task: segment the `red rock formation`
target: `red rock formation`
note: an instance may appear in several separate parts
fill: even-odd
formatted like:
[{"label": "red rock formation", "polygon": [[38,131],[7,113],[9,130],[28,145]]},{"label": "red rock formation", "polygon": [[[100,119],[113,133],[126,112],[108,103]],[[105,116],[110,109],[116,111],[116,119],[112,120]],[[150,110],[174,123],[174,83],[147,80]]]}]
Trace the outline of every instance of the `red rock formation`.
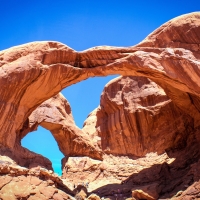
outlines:
[{"label": "red rock formation", "polygon": [[147,193],[142,190],[135,190],[133,191],[132,192],[132,197],[135,199],[143,199],[150,200],[154,200],[158,199],[158,196],[154,195],[156,196],[152,195],[151,195]]},{"label": "red rock formation", "polygon": [[61,152],[67,157],[72,156],[82,156],[86,155],[95,158],[101,159],[101,150],[97,151],[97,149],[90,140],[87,134],[86,134],[80,129],[75,125],[71,111],[70,105],[63,95],[59,93],[59,94],[45,101],[32,112],[28,119],[28,124],[25,124],[23,131],[20,132],[19,139],[20,140],[28,133],[33,130],[37,129],[38,125],[40,125],[47,129],[52,133],[54,137],[57,142]]},{"label": "red rock formation", "polygon": [[[199,99],[200,87],[198,79],[199,77],[199,46],[200,40],[198,35],[199,31],[199,13],[191,13],[171,20],[159,28],[138,45],[128,48],[100,47],[90,49],[79,53],[60,43],[52,42],[40,42],[32,43],[11,48],[0,52],[0,75],[0,86],[1,101],[0,110],[0,121],[1,127],[0,138],[1,144],[12,149],[14,148],[16,138],[27,118],[35,108],[43,102],[56,94],[63,88],[92,76],[104,76],[110,74],[135,75],[148,77],[160,85],[166,91],[169,96],[178,106],[195,119],[195,126],[199,125]],[[171,33],[176,33],[175,36]]]},{"label": "red rock formation", "polygon": [[17,165],[10,159],[1,156],[0,169],[0,197],[2,200],[21,199],[35,200],[42,199],[40,200],[59,199],[64,200],[70,199],[74,199],[69,195],[74,195],[73,191],[70,190],[58,176],[51,171],[39,167],[28,170],[27,168],[21,167]]},{"label": "red rock formation", "polygon": [[[55,95],[65,87],[78,82],[92,76],[105,76],[111,74],[120,74],[126,76],[143,76],[149,78],[162,87],[168,96],[177,107],[173,112],[177,116],[182,113],[187,116],[186,121],[194,120],[194,127],[186,123],[185,133],[189,133],[187,138],[182,138],[185,142],[185,146],[177,146],[177,151],[174,149],[168,152],[171,156],[175,156],[178,162],[170,164],[155,165],[131,177],[127,181],[132,185],[145,185],[146,183],[158,181],[162,187],[157,189],[161,197],[167,197],[168,193],[173,194],[178,188],[183,188],[185,183],[191,184],[195,176],[194,172],[189,175],[186,173],[193,168],[189,165],[196,162],[199,158],[198,146],[199,148],[198,138],[200,122],[200,89],[199,74],[200,58],[199,54],[200,48],[200,12],[181,16],[166,23],[151,34],[143,41],[139,44],[135,46],[127,48],[105,47],[95,47],[82,52],[77,52],[60,43],[54,42],[41,42],[31,43],[8,49],[0,52],[0,128],[0,134],[1,154],[9,154],[13,156],[18,156],[22,150],[18,144],[28,118],[31,113],[44,101]],[[160,141],[154,148],[148,144],[149,138],[145,139],[143,143],[145,148],[130,150],[121,146],[120,151],[132,154],[143,155],[147,152],[146,147],[162,152],[171,142],[167,139],[166,145],[164,148],[158,145],[166,143]],[[102,146],[105,152],[109,153],[113,138],[109,139],[108,144],[99,140],[99,136],[94,133],[93,141]],[[97,146],[93,148],[89,147],[95,151],[91,154],[96,158],[102,157]],[[119,154],[118,149],[112,145],[111,151],[116,154]],[[148,135],[140,126],[135,132],[142,130],[143,137]],[[177,130],[182,133],[184,120]],[[81,146],[87,146],[86,141],[81,139]],[[122,127],[125,135],[130,133]],[[185,147],[184,152],[180,153],[181,147]],[[146,123],[144,128],[148,128],[149,123]],[[119,137],[121,141],[125,142],[125,139]],[[77,134],[73,139],[80,138]],[[71,134],[66,134],[68,139]],[[136,142],[141,141],[136,137]],[[22,155],[22,160],[27,156]],[[159,131],[155,132],[160,136]],[[126,142],[126,146],[131,143]],[[176,140],[173,145],[177,144]]]},{"label": "red rock formation", "polygon": [[[115,155],[122,155],[143,156],[148,153],[152,152],[156,152],[159,154],[163,153],[168,149],[182,143],[182,140],[187,140],[188,130],[188,126],[193,127],[193,119],[176,106],[166,95],[162,88],[161,88],[156,84],[148,79],[143,77],[131,77],[121,78],[122,77],[114,79],[106,85],[102,94],[101,99],[100,107],[92,113],[86,121],[83,130],[94,137],[94,135],[101,137],[101,148],[105,153]],[[96,118],[93,116],[96,111]],[[100,138],[97,143],[100,144]]]},{"label": "red rock formation", "polygon": [[[63,161],[63,176],[70,182],[89,182],[89,189],[96,193],[98,192],[103,196],[116,196],[130,197],[132,190],[135,197],[142,196],[149,199],[165,198],[169,198],[176,194],[178,191],[183,190],[193,183],[199,176],[194,171],[196,163],[200,158],[200,153],[199,149],[200,141],[200,127],[194,128],[194,119],[175,105],[166,95],[163,89],[148,79],[143,77],[120,77],[113,80],[107,84],[102,94],[100,106],[91,113],[85,122],[83,129],[99,146],[105,154],[102,162],[85,157],[81,158],[69,158]],[[129,126],[133,127],[130,130]]]}]

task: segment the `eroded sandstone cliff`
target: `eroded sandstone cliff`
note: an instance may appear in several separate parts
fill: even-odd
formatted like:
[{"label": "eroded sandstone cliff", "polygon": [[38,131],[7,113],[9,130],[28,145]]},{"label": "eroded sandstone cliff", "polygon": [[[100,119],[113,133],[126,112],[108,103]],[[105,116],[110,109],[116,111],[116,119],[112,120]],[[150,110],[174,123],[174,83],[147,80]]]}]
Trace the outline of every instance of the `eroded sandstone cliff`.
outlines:
[{"label": "eroded sandstone cliff", "polygon": [[80,129],[75,125],[71,111],[70,106],[68,102],[61,93],[60,93],[55,96],[44,102],[33,111],[26,121],[29,121],[25,125],[23,131],[20,132],[19,139],[20,140],[28,133],[36,129],[40,125],[49,130],[53,135],[58,144],[60,150],[66,157],[73,156],[82,156],[86,155],[94,158],[101,159],[101,150],[95,147],[91,141],[87,134],[86,134]]},{"label": "eroded sandstone cliff", "polygon": [[100,107],[93,111],[91,115],[96,115],[95,122],[91,125],[96,128],[94,130],[91,126],[87,127],[91,120],[92,120],[90,116],[85,122],[83,130],[90,135],[96,135],[100,137],[101,141],[100,145],[103,151],[107,154],[133,156],[143,156],[151,152],[156,152],[160,154],[165,152],[165,150],[178,145],[182,143],[182,140],[186,140],[191,128],[194,126],[192,117],[186,114],[178,107],[169,98],[165,93],[163,89],[149,79],[142,77],[127,77],[121,78],[120,76],[106,85],[102,94],[100,102]]},{"label": "eroded sandstone cliff", "polygon": [[[93,112],[91,123],[87,121],[83,131],[76,129],[72,124],[60,124],[47,118],[39,123],[50,130],[55,135],[55,127],[64,127],[63,131],[57,130],[60,136],[65,138],[67,145],[71,139],[76,146],[73,151],[71,146],[65,146],[64,141],[60,141],[60,137],[57,138],[61,150],[67,155],[74,155],[77,150],[77,155],[91,156],[97,159],[102,158],[102,150],[105,155],[100,163],[106,162],[103,166],[95,163],[96,168],[90,167],[85,170],[98,172],[95,181],[101,176],[108,177],[115,174],[112,182],[125,180],[125,186],[130,187],[123,193],[129,193],[133,190],[132,196],[141,195],[139,190],[143,187],[143,199],[151,187],[156,193],[154,197],[170,198],[179,190],[187,190],[176,194],[177,198],[186,198],[192,196],[198,199],[199,187],[198,163],[199,157],[200,93],[199,71],[200,63],[200,13],[196,12],[178,17],[169,21],[152,33],[143,41],[135,46],[126,48],[110,47],[95,47],[82,52],[77,52],[63,44],[56,42],[35,42],[11,48],[0,52],[0,137],[0,155],[7,155],[18,160],[21,165],[31,167],[31,160],[38,160],[37,165],[41,162],[43,166],[50,168],[49,161],[21,147],[20,140],[25,134],[25,128],[30,129],[28,118],[33,111],[46,100],[58,94],[63,88],[92,76],[105,76],[111,74],[120,74],[124,76],[140,76],[150,78],[154,83],[149,84],[151,88],[158,84],[162,89],[157,86],[155,94],[146,91],[143,84],[143,93],[140,89],[140,84],[135,84],[135,89],[139,97],[129,94],[128,84],[123,87],[119,80],[113,93],[106,88],[101,102],[101,108]],[[115,158],[116,156],[129,155],[143,156],[145,164],[148,159],[143,155],[154,150],[159,153],[158,157],[167,154],[158,165],[144,165],[148,168],[138,166],[137,162],[144,162],[134,158],[137,165],[128,160],[131,175],[124,176],[120,179],[120,173],[114,171],[119,168],[114,164],[108,175],[103,175],[109,171],[106,163],[115,163],[121,164],[122,158]],[[65,165],[66,177],[75,172],[69,170],[69,166]],[[106,196],[106,190],[111,191],[107,186],[102,188],[101,194]],[[1,188],[2,193],[6,194],[7,181]],[[113,153],[115,162],[108,161]],[[34,120],[36,121],[45,117],[40,112],[36,111],[42,117]],[[92,140],[88,141],[86,133],[91,136]],[[165,137],[162,131],[166,131],[169,137]],[[31,193],[27,198],[31,198],[36,193]],[[136,106],[130,106],[129,99]],[[91,131],[87,127],[92,126],[96,124]],[[162,117],[167,119],[167,123],[162,121]],[[106,111],[102,106],[108,104]],[[134,84],[134,80],[130,79],[130,83]],[[107,121],[103,121],[102,117],[106,117]],[[83,151],[82,147],[90,147]],[[134,132],[134,139],[130,136]],[[163,89],[168,97],[164,96]],[[44,109],[47,113],[52,111]],[[170,129],[164,130],[164,126]],[[83,132],[84,137],[79,136]],[[118,196],[121,193],[117,190]],[[119,147],[113,143],[118,143]],[[137,143],[135,147],[132,143]],[[2,181],[5,176],[1,176]],[[18,198],[15,193],[14,198]],[[68,125],[71,129],[67,130]],[[157,137],[161,137],[160,141]]]},{"label": "eroded sandstone cliff", "polygon": [[1,76],[0,83],[2,87],[0,88],[1,100],[1,127],[0,140],[3,145],[13,149],[18,134],[24,123],[33,110],[44,101],[55,95],[63,88],[92,76],[103,76],[111,74],[142,76],[148,77],[160,85],[167,93],[172,100],[187,113],[195,119],[196,127],[199,123],[199,97],[200,87],[198,79],[199,77],[199,46],[200,40],[198,35],[199,29],[199,13],[191,13],[171,20],[159,28],[138,45],[129,48],[99,47],[92,48],[82,52],[77,52],[63,44],[55,42],[39,42],[31,43],[11,48],[0,52],[0,64]]},{"label": "eroded sandstone cliff", "polygon": [[113,80],[106,85],[102,94],[99,107],[90,114],[84,124],[83,131],[87,133],[102,150],[104,154],[103,161],[97,161],[87,157],[79,158],[72,157],[67,159],[63,164],[63,176],[70,182],[77,182],[81,181],[90,183],[89,190],[100,191],[102,196],[110,196],[119,195],[118,189],[123,197],[131,196],[131,191],[136,191],[134,195],[138,195],[138,189],[149,194],[153,195],[153,199],[161,198],[169,198],[184,190],[195,182],[199,177],[194,171],[200,156],[200,152],[198,147],[200,144],[200,127],[194,127],[194,119],[174,104],[172,100],[166,95],[163,89],[149,79],[142,77],[120,77]]}]

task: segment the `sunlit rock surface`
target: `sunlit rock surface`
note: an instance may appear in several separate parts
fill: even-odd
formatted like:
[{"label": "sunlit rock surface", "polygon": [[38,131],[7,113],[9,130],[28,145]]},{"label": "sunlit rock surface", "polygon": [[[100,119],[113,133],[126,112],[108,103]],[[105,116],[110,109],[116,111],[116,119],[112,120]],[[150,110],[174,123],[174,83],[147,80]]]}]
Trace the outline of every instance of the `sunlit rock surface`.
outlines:
[{"label": "sunlit rock surface", "polygon": [[168,149],[179,145],[188,137],[190,130],[194,126],[192,117],[186,114],[178,107],[169,98],[165,93],[163,89],[149,79],[142,77],[121,77],[113,80],[106,85],[101,96],[100,107],[93,111],[85,122],[83,130],[90,135],[92,138],[99,137],[98,143],[106,154],[133,156],[143,156],[147,153],[156,152],[159,154],[163,153]]},{"label": "sunlit rock surface", "polygon": [[33,200],[40,199],[44,200],[55,199],[59,199],[63,200],[69,199],[73,199],[74,194],[64,183],[62,179],[55,174],[50,170],[44,169],[46,168],[37,167],[30,169],[24,168],[26,167],[21,167],[14,162],[6,156],[1,156],[0,159],[0,198],[4,200],[26,199]]},{"label": "sunlit rock surface", "polygon": [[[70,138],[77,145],[75,149],[79,148],[79,144],[73,139],[77,137],[81,142],[80,147],[87,146],[90,150],[75,150],[80,154],[103,160],[112,153],[116,156],[128,154],[145,157],[148,152],[155,151],[162,156],[165,149],[169,159],[176,158],[170,165],[164,159],[163,164],[155,164],[151,167],[134,173],[125,179],[130,188],[125,192],[117,185],[111,196],[126,194],[130,196],[143,188],[156,188],[158,198],[198,198],[199,186],[198,166],[199,154],[200,99],[200,84],[199,80],[200,72],[200,13],[196,12],[178,17],[167,22],[152,33],[143,41],[135,46],[124,48],[102,46],[89,49],[82,52],[77,52],[63,44],[56,42],[35,42],[11,48],[0,52],[0,148],[1,156],[7,155],[13,158],[18,164],[29,167],[36,157],[46,168],[50,168],[50,162],[42,157],[22,148],[19,143],[24,133],[28,118],[35,109],[45,101],[59,93],[63,88],[93,76],[104,76],[112,74],[120,74],[124,76],[142,76],[148,78],[160,86],[168,96],[169,100],[164,100],[153,101],[148,99],[147,102],[152,102],[156,108],[158,102],[168,101],[166,112],[173,110],[171,118],[166,115],[166,119],[172,120],[170,132],[168,129],[169,137],[165,138],[152,124],[158,123],[155,110],[152,117],[157,121],[151,121],[150,113],[153,109],[144,110],[146,101],[135,102],[140,108],[139,114],[135,114],[140,122],[129,117],[120,121],[118,113],[114,112],[115,120],[110,112],[106,122],[117,135],[112,135],[109,128],[100,123],[98,127],[103,127],[103,131],[93,129],[91,134],[89,129],[83,128],[84,135],[92,135],[91,142],[72,132],[63,132],[58,134],[66,136],[66,144]],[[130,139],[129,134],[133,132],[125,129],[124,125],[120,127],[120,122],[126,123],[131,120],[134,126],[133,131],[136,136],[132,141],[142,145],[139,149],[133,148],[133,144],[121,136],[126,136]],[[67,147],[72,156],[75,151],[63,144],[57,139],[60,144],[60,149],[64,152]],[[105,186],[99,195],[106,195],[106,191],[113,191],[110,187]],[[136,112],[135,108],[125,105],[118,110],[130,110]],[[3,195],[7,195],[7,190],[4,185],[1,189]],[[154,143],[151,137],[152,129],[156,136]],[[52,131],[47,121],[42,125]],[[104,96],[113,98],[111,93],[107,91]],[[143,191],[143,194],[151,196],[150,191]],[[158,126],[161,130],[169,124]],[[100,147],[106,155],[102,157],[102,153],[99,149]],[[117,101],[111,100],[113,107]],[[138,93],[144,97],[146,92]],[[134,96],[125,98],[126,102]],[[109,112],[114,108],[110,108],[104,112]],[[121,135],[115,130],[122,130]],[[94,121],[96,113],[92,113],[93,117]],[[118,138],[120,142],[113,144]],[[109,101],[104,99],[101,104]],[[92,127],[92,123],[86,125]],[[158,186],[152,185],[158,182]],[[175,128],[177,134],[173,133]],[[108,138],[103,139],[102,135]],[[139,87],[135,90],[139,92]],[[158,92],[158,96],[163,96]],[[114,99],[119,97],[114,95]],[[144,121],[144,126],[140,121]],[[53,126],[58,126],[56,122]],[[71,134],[76,135],[71,138]],[[122,141],[126,145],[121,145]],[[177,116],[180,120],[176,121]],[[163,115],[157,113],[157,116]],[[176,138],[172,139],[174,134]],[[92,149],[93,153],[89,154]],[[162,105],[159,109],[163,109]],[[160,141],[157,137],[161,137]]]},{"label": "sunlit rock surface", "polygon": [[196,178],[198,181],[198,176],[193,170],[195,169],[194,165],[200,157],[200,152],[198,147],[200,144],[200,128],[194,126],[194,119],[174,104],[160,87],[149,79],[142,77],[120,77],[111,81],[106,85],[102,94],[99,107],[90,114],[84,123],[83,131],[89,135],[94,143],[101,148],[104,154],[103,161],[94,160],[87,157],[73,157],[63,160],[63,175],[68,181],[77,184],[80,182],[89,182],[89,190],[97,192],[99,190],[102,196],[110,196],[121,195],[125,197],[131,196],[143,199],[157,199],[158,197],[169,198],[175,195],[180,190],[185,190],[189,185],[193,184]]},{"label": "sunlit rock surface", "polygon": [[93,158],[101,159],[101,153],[100,149],[95,148],[89,136],[76,126],[73,119],[70,106],[68,102],[61,93],[60,93],[55,96],[44,102],[34,110],[27,120],[27,125],[25,125],[23,131],[21,131],[20,139],[22,139],[28,132],[33,131],[40,125],[49,130],[53,135],[58,144],[61,151],[66,157],[71,156],[89,156]]}]

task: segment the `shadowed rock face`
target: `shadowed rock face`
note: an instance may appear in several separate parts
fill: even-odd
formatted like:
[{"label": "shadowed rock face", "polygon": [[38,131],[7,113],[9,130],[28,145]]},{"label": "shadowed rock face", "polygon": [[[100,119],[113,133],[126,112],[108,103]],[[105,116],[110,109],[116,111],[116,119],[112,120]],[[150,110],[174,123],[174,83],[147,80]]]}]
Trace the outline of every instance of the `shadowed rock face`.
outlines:
[{"label": "shadowed rock face", "polygon": [[[30,160],[36,157],[41,160],[40,156],[23,149],[20,145],[20,141],[30,128],[34,130],[38,123],[50,130],[58,142],[61,150],[66,155],[86,155],[97,159],[102,158],[102,153],[99,148],[106,154],[127,155],[134,155],[141,156],[151,151],[157,151],[161,154],[168,146],[170,156],[178,158],[177,164],[156,166],[138,176],[134,176],[127,180],[131,184],[142,185],[141,177],[149,182],[156,181],[152,176],[153,172],[158,172],[157,181],[163,177],[176,177],[175,182],[171,178],[158,183],[164,187],[158,189],[160,195],[164,197],[168,192],[178,188],[183,188],[185,183],[189,184],[198,179],[193,167],[187,167],[198,160],[199,154],[198,150],[199,142],[198,138],[200,122],[200,84],[199,80],[200,72],[200,12],[181,16],[169,21],[152,33],[138,45],[126,48],[110,47],[95,47],[81,52],[77,52],[63,44],[56,42],[35,42],[11,48],[0,52],[0,134],[1,154],[8,155],[19,159],[23,166],[30,166]],[[44,110],[48,115],[53,109],[56,113],[59,109],[52,107],[48,109],[40,107],[34,111],[41,103],[54,96],[65,87],[93,76],[105,76],[111,74],[120,74],[124,76],[140,76],[149,78],[160,86],[169,97],[164,96],[162,90],[147,79],[142,79],[142,84],[131,78],[127,78],[127,83],[122,84],[123,80],[118,80],[115,87],[121,87],[123,91],[114,89],[114,94],[106,87],[101,103],[101,110],[96,112],[108,118],[105,124],[100,116],[97,120],[98,130],[91,134],[93,139],[89,141],[86,136],[88,123],[81,132],[72,122],[65,123],[63,119],[59,123],[42,114]],[[185,150],[180,154],[173,149],[181,140],[185,140]],[[58,118],[62,119],[62,115],[70,120],[70,114],[67,107],[63,113],[58,114]],[[128,85],[135,85],[134,89],[139,96],[129,95]],[[161,133],[167,126],[170,130],[169,137],[165,138]],[[163,123],[162,117],[174,121],[170,124],[159,124],[159,119]],[[144,99],[146,94],[145,87],[147,81],[150,89],[147,100]],[[33,128],[27,119],[33,111],[31,119],[36,122]],[[158,98],[152,98],[151,88],[153,87]],[[126,102],[130,100],[135,102],[135,108]],[[45,167],[49,167],[49,161],[42,161]],[[101,165],[100,171],[96,179],[101,175],[104,168]],[[132,143],[139,143],[143,145],[137,148]],[[180,182],[183,173],[186,181]],[[134,139],[129,136],[132,131],[135,135]],[[48,101],[56,103],[56,97]],[[116,147],[115,142],[125,144]],[[95,111],[90,117],[96,117]],[[132,123],[136,128],[130,129]],[[69,139],[75,147],[70,146]],[[119,124],[121,122],[127,124],[127,126]],[[192,177],[192,181],[188,181],[188,177]],[[109,105],[105,111],[105,107],[107,103]],[[123,119],[121,114],[126,113]],[[144,91],[139,91],[142,86]],[[85,146],[88,150],[82,150]],[[184,167],[185,172],[180,170]],[[79,135],[83,133],[83,138]],[[127,138],[131,138],[131,143]],[[178,146],[178,150],[183,148]],[[27,158],[29,163],[25,163]],[[178,168],[180,173],[176,173]],[[161,137],[160,141],[157,137]]]},{"label": "shadowed rock face", "polygon": [[190,130],[188,127],[193,127],[193,118],[186,114],[173,103],[165,93],[157,84],[146,78],[142,77],[121,77],[113,80],[106,85],[102,94],[101,97],[100,107],[93,111],[84,124],[83,130],[93,138],[98,137],[97,144],[99,143],[103,151],[107,154],[118,155],[143,156],[151,152],[156,152],[159,154],[163,153],[168,149],[182,143],[186,140]]},{"label": "shadowed rock face", "polygon": [[[200,127],[194,127],[194,121],[192,117],[187,114],[173,103],[173,102],[157,84],[146,78],[142,77],[119,77],[109,82],[105,87],[101,97],[100,106],[90,114],[84,123],[83,131],[89,135],[93,143],[103,150],[103,160],[99,161],[86,157],[73,157],[63,160],[63,176],[68,182],[72,182],[76,184],[80,181],[83,182],[89,182],[89,189],[96,193],[98,191],[103,196],[112,196],[119,195],[118,189],[123,197],[130,197],[131,194],[140,199],[146,199],[171,198],[179,192],[184,190],[191,185],[192,190],[198,191],[199,183],[192,184],[196,181],[200,181],[196,171],[200,158],[200,153],[199,149],[200,141]],[[190,191],[183,193],[191,196]]]}]

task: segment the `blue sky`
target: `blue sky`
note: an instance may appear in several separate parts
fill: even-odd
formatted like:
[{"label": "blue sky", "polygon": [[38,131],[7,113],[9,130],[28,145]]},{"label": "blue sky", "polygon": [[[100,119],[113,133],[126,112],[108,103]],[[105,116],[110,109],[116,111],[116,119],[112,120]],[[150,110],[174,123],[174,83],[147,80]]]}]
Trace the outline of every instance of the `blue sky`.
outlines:
[{"label": "blue sky", "polygon": [[[97,1],[87,0],[81,1],[76,0],[72,1],[65,0],[36,0],[32,1],[18,0],[0,0],[0,51],[7,48],[29,42],[37,41],[52,40],[61,42],[78,51],[81,51],[94,46],[104,45],[117,46],[131,46],[136,44],[142,40],[154,30],[167,21],[179,15],[200,10],[200,0],[194,0],[187,1],[179,0],[167,0],[169,1],[149,0],[142,1],[136,0],[106,0]],[[92,78],[64,89],[62,92],[71,104],[73,114],[77,125],[81,127],[88,114],[99,105],[99,99],[102,91],[105,84],[115,76],[110,77],[98,78]],[[39,127],[38,132],[34,132],[27,135],[22,142],[24,146],[49,158],[53,163],[55,168],[60,166],[60,160],[63,156],[59,151],[55,141],[49,132]],[[40,139],[38,142],[38,136]]]}]

